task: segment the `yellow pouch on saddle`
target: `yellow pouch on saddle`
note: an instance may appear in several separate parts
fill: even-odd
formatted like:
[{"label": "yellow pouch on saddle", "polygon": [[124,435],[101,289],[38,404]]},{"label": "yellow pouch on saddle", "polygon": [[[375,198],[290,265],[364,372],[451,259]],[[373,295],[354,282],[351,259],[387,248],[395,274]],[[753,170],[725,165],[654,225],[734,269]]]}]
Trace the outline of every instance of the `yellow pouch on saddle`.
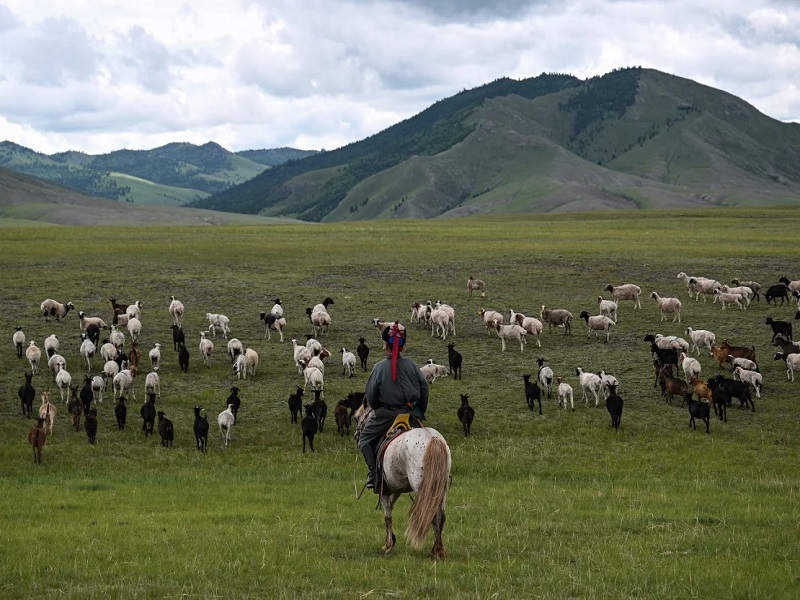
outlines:
[{"label": "yellow pouch on saddle", "polygon": [[393,437],[402,432],[409,431],[412,427],[410,420],[410,414],[404,413],[396,416],[394,421],[388,430],[385,436],[387,438]]}]

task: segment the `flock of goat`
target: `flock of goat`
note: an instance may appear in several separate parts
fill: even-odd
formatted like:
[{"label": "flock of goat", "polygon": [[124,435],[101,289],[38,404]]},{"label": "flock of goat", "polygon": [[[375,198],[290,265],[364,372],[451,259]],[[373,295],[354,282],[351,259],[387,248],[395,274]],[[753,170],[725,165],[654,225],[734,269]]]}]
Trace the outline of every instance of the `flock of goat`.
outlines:
[{"label": "flock of goat", "polygon": [[[89,443],[95,443],[97,432],[97,408],[110,381],[118,429],[125,428],[127,396],[135,400],[134,382],[144,362],[138,343],[142,328],[142,303],[123,305],[112,298],[113,318],[109,326],[100,318],[78,313],[81,332],[80,356],[89,374],[98,355],[103,361],[102,373],[84,378],[82,390],[73,384],[55,333],[44,340],[43,351],[17,326],[12,339],[19,357],[26,357],[31,368],[18,392],[24,416],[30,417],[36,393],[31,382],[43,358],[77,431],[82,417]],[[753,396],[760,398],[762,379],[752,348],[731,346],[726,340],[717,345],[713,331],[686,329],[691,343],[677,336],[647,335],[643,341],[650,343],[653,355],[654,387],[660,387],[666,400],[678,395],[688,407],[691,426],[699,418],[709,427],[710,408],[723,420],[732,398],[754,410]],[[327,409],[323,395],[326,360],[332,355],[316,338],[326,334],[332,322],[328,309],[335,302],[330,298],[306,310],[312,332],[303,344],[291,339],[294,363],[304,382],[288,400],[293,424],[304,407],[305,415],[300,422],[304,452],[307,440],[312,451],[314,435],[323,430]],[[501,312],[482,308],[478,311],[487,332],[497,334],[504,352],[508,341],[519,345],[521,352],[530,338],[540,347],[543,328],[563,328],[565,335],[571,334],[573,315],[569,310],[542,306],[538,318],[511,311],[508,324]],[[223,314],[207,313],[208,331],[202,331],[198,349],[207,368],[215,351],[214,339],[219,333],[227,342],[227,353],[237,379],[254,379],[260,356],[235,338],[228,339],[231,321]],[[687,285],[688,297],[719,300],[723,309],[732,304],[745,311],[753,300],[760,300],[762,289],[758,282],[733,280],[731,287],[709,278],[687,276],[683,271],[676,277]],[[171,447],[175,428],[164,412],[154,410],[161,393],[160,375],[162,344],[156,343],[147,355],[151,370],[145,377],[145,401],[140,410],[145,436],[158,431],[163,446]],[[605,287],[613,299],[598,298],[599,315],[580,312],[589,336],[603,334],[607,343],[617,322],[619,302],[632,301],[635,310],[641,308],[641,288],[633,284]],[[535,381],[529,373],[523,376],[525,399],[531,411],[537,403],[542,414],[542,395],[552,396],[554,386],[560,406],[574,408],[573,388],[553,372],[540,357]],[[585,403],[593,396],[596,407],[603,395],[614,428],[620,427],[623,405],[615,376],[603,372],[591,373],[575,368]],[[444,339],[455,334],[455,310],[445,303],[412,304],[411,322],[430,328],[431,335]],[[774,356],[787,362],[787,377],[794,381],[794,371],[800,371],[800,346],[792,341],[792,322],[766,318],[773,331],[772,343],[782,351]],[[41,462],[41,450],[52,431],[57,410],[48,388],[42,393],[38,419],[28,438],[36,462]],[[185,306],[173,296],[168,309],[172,319],[173,343],[182,372],[188,371],[189,355],[182,326]],[[449,366],[429,362],[420,367],[430,384],[444,376],[460,378],[462,358],[452,342],[447,345]],[[800,282],[782,278],[763,293],[766,303],[800,302]],[[363,393],[350,393],[333,410],[338,432],[348,434],[352,416],[363,400]],[[223,444],[227,447],[240,403],[237,386],[233,386],[225,408],[217,417]],[[732,368],[733,380],[720,375],[701,381],[699,362],[691,355],[707,349],[720,365]],[[358,361],[366,372],[369,349],[363,336],[355,353],[341,347],[343,376],[353,377]],[[268,340],[274,332],[283,338],[286,318],[279,298],[270,311],[260,313]],[[653,293],[649,296],[656,301],[662,320],[681,321],[681,300]],[[47,299],[40,306],[46,321],[65,319],[75,305]],[[206,451],[209,425],[201,407],[196,405],[194,427],[197,450]],[[475,413],[466,394],[462,394],[458,415],[465,436],[470,434]],[[471,276],[467,282],[468,298],[476,291],[485,298],[487,284]],[[309,385],[316,399],[304,406],[302,398]],[[375,318],[372,325],[381,330],[387,323]],[[131,340],[126,353],[123,327]],[[108,338],[100,341],[102,331],[108,330]]]}]

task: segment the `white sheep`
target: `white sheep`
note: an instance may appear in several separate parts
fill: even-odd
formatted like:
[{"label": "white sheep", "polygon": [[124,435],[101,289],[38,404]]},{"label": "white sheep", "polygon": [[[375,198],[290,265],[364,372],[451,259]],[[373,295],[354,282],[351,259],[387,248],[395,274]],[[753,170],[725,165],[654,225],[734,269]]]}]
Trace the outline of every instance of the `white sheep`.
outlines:
[{"label": "white sheep", "polygon": [[735,277],[730,283],[735,286],[739,286],[748,287],[753,293],[755,299],[760,301],[761,284],[755,281],[741,281]]},{"label": "white sheep", "polygon": [[128,319],[132,318],[141,319],[141,310],[142,306],[140,301],[137,300],[136,302],[128,306],[126,310],[126,315]]},{"label": "white sheep", "polygon": [[681,310],[682,304],[679,299],[672,297],[662,297],[656,292],[652,292],[650,297],[656,300],[661,314],[661,322],[668,319],[667,315],[674,315],[672,320],[673,324],[676,320],[680,323],[681,319]]},{"label": "white sheep", "polygon": [[755,371],[744,369],[740,366],[734,367],[733,378],[746,383],[753,388],[757,399],[761,399],[760,392],[762,387],[763,379],[761,373]]},{"label": "white sheep", "polygon": [[522,352],[527,341],[526,340],[527,331],[522,327],[516,323],[509,325],[503,325],[496,321],[494,321],[494,327],[498,336],[501,340],[502,346],[502,351],[506,351],[506,341],[512,341],[519,342],[520,346],[520,352]]},{"label": "white sheep", "polygon": [[729,354],[725,359],[725,361],[731,364],[731,369],[733,370],[738,367],[739,367],[745,370],[758,371],[758,365],[753,361],[743,357],[735,357]]},{"label": "white sheep", "polygon": [[106,379],[101,375],[95,375],[91,380],[90,384],[91,388],[93,401],[96,403],[103,403],[103,394],[106,384]]},{"label": "white sheep", "polygon": [[275,315],[280,318],[284,316],[284,310],[280,298],[275,298],[273,307],[270,311],[270,313]]},{"label": "white sheep", "polygon": [[580,367],[576,367],[576,374],[579,378],[580,383],[583,393],[583,401],[588,404],[588,399],[587,392],[591,392],[595,399],[595,406],[598,406],[599,402],[599,393],[601,389],[602,381],[599,375],[590,372],[586,372]]},{"label": "white sheep", "polygon": [[601,297],[603,296],[598,296],[598,302],[600,314],[608,317],[616,323],[618,322],[618,304],[611,300],[606,300]]},{"label": "white sheep", "polygon": [[556,381],[557,383],[557,389],[559,405],[563,404],[565,411],[567,407],[567,401],[568,399],[573,412],[574,410],[573,389],[571,385],[567,383],[559,376]]},{"label": "white sheep", "polygon": [[332,322],[330,315],[324,310],[319,310],[315,312],[310,308],[306,310],[312,325],[313,336],[317,337],[318,333],[323,335],[327,334],[329,328]]},{"label": "white sheep", "polygon": [[690,277],[683,271],[678,274],[676,278],[681,280],[686,284],[689,297],[692,297],[692,292],[696,301],[699,299],[700,294],[703,294],[704,302],[706,302],[706,296],[713,294],[715,289],[718,289],[721,285],[719,281],[704,277]]},{"label": "white sheep", "polygon": [[147,374],[145,381],[145,393],[149,395],[150,394],[156,394],[159,399],[161,397],[160,390],[160,377],[158,373],[158,367],[153,367],[153,371]]},{"label": "white sheep", "polygon": [[354,353],[348,350],[343,346],[340,351],[342,355],[342,359],[343,369],[342,376],[344,377],[346,373],[349,373],[349,377],[353,377],[355,372],[356,362],[356,358]]},{"label": "white sheep", "polygon": [[547,397],[551,399],[554,374],[552,370],[549,366],[544,365],[545,359],[540,357],[536,360],[538,367],[537,377],[543,389],[547,390]]},{"label": "white sheep", "polygon": [[485,289],[486,285],[484,281],[480,279],[477,279],[470,275],[468,279],[467,284],[468,298],[471,298],[473,291],[481,291],[481,297],[485,297]]},{"label": "white sheep", "polygon": [[136,367],[130,367],[122,370],[112,377],[112,385],[113,399],[115,400],[122,396],[126,395],[127,392],[130,391],[131,398],[135,399],[135,389],[133,385],[136,375]]},{"label": "white sheep", "polygon": [[79,352],[81,356],[86,362],[88,370],[91,371],[92,367],[92,362],[96,352],[96,345],[84,334],[81,335],[82,342],[79,349]]},{"label": "white sheep", "polygon": [[486,332],[490,332],[491,330],[496,328],[495,326],[495,322],[499,323],[500,325],[504,324],[504,319],[501,313],[493,310],[488,310],[483,308],[479,308],[478,314],[483,318],[484,323]]},{"label": "white sheep", "polygon": [[311,351],[313,355],[317,354],[322,351],[323,347],[321,343],[317,339],[313,337],[309,337],[304,345]]},{"label": "white sheep", "polygon": [[582,311],[578,317],[585,320],[589,332],[587,336],[588,339],[594,331],[596,339],[598,336],[598,331],[604,331],[606,334],[606,342],[609,342],[611,327],[615,326],[616,323],[608,317],[602,314],[598,315],[590,316],[587,311]]},{"label": "white sheep", "polygon": [[686,331],[692,341],[692,348],[699,356],[701,347],[706,349],[711,353],[711,348],[715,343],[716,336],[713,332],[703,329],[695,330],[690,327],[686,329]]},{"label": "white sheep", "polygon": [[57,374],[62,370],[66,370],[66,360],[61,354],[55,354],[49,358],[48,363],[48,367],[52,374],[54,381]]},{"label": "white sheep", "polygon": [[31,340],[27,349],[26,350],[25,355],[31,367],[31,371],[33,375],[36,375],[38,372],[39,363],[41,358],[41,349],[38,348],[35,341]]},{"label": "white sheep", "polygon": [[429,359],[427,363],[420,367],[421,372],[429,384],[435,382],[436,379],[442,377],[447,377],[449,373],[449,369],[443,365],[437,364],[433,362],[433,359]]},{"label": "white sheep", "polygon": [[427,325],[429,321],[428,314],[428,305],[424,305],[418,302],[412,303],[411,322],[414,323],[423,323]]},{"label": "white sheep", "polygon": [[679,361],[682,367],[685,377],[686,382],[689,383],[693,377],[699,377],[702,369],[700,363],[694,358],[689,356],[684,352],[680,352]]},{"label": "white sheep", "polygon": [[286,320],[283,314],[279,315],[262,311],[260,314],[260,318],[265,324],[265,336],[269,340],[271,340],[271,332],[276,331],[279,333],[280,341],[284,342],[283,334],[283,330],[286,326]]},{"label": "white sheep", "polygon": [[293,355],[293,359],[298,369],[298,373],[302,375],[303,369],[299,363],[303,360],[305,365],[310,361],[313,355],[310,349],[303,345],[299,345],[296,339],[292,339]]},{"label": "white sheep", "polygon": [[109,342],[113,344],[116,348],[118,352],[121,352],[124,346],[125,342],[125,336],[116,326],[112,325],[111,330],[109,337]]},{"label": "white sheep", "polygon": [[99,317],[90,317],[86,315],[84,311],[79,311],[78,315],[80,322],[80,328],[84,330],[91,325],[95,325],[101,329],[106,329],[108,328],[104,321]]},{"label": "white sheep", "polygon": [[726,304],[736,304],[740,310],[746,310],[745,301],[741,294],[735,293],[727,293],[718,288],[713,291],[713,295],[715,296],[714,303],[720,300],[722,305],[722,309],[726,310]]},{"label": "white sheep", "polygon": [[73,302],[60,303],[52,299],[47,299],[41,303],[40,307],[45,318],[46,322],[50,322],[50,317],[55,317],[59,323],[74,307]]},{"label": "white sheep", "polygon": [[681,351],[689,354],[690,350],[690,346],[688,342],[682,338],[677,336],[665,336],[661,334],[655,334],[654,341],[659,348],[666,349],[673,349],[677,351]]},{"label": "white sheep", "polygon": [[227,344],[227,353],[233,363],[237,358],[239,356],[244,354],[244,347],[241,341],[237,338],[231,338]]},{"label": "white sheep", "polygon": [[214,349],[214,345],[212,341],[206,338],[206,333],[207,332],[203,331],[199,333],[201,337],[199,348],[200,352],[203,358],[204,363],[210,369],[210,362]]},{"label": "white sheep", "polygon": [[601,384],[601,389],[605,398],[609,397],[611,393],[611,389],[614,388],[615,390],[619,388],[619,381],[614,375],[605,373],[602,369],[599,373]]},{"label": "white sheep", "polygon": [[249,348],[244,352],[245,374],[245,380],[249,374],[250,380],[254,379],[259,362],[259,354],[253,349]]},{"label": "white sheep", "polygon": [[24,350],[24,346],[26,341],[26,337],[23,331],[21,326],[16,326],[14,334],[12,336],[12,342],[16,348],[18,357],[22,357]]},{"label": "white sheep", "polygon": [[185,309],[183,303],[175,299],[175,296],[171,296],[171,301],[168,309],[171,316],[173,320],[173,324],[179,327],[183,326],[182,325],[182,318],[184,314]]},{"label": "white sheep", "polygon": [[529,317],[521,313],[517,313],[512,309],[510,309],[510,317],[509,322],[517,324],[524,328],[529,336],[532,336],[535,340],[537,347],[541,347],[540,336],[543,330],[543,325],[541,321],[534,317]]},{"label": "white sheep", "polygon": [[230,333],[229,318],[225,315],[217,313],[206,313],[206,318],[209,322],[209,330],[215,338],[219,329],[225,339],[227,339],[227,334]]},{"label": "white sheep", "polygon": [[609,283],[603,290],[610,292],[617,303],[622,300],[630,300],[634,302],[634,309],[641,308],[640,298],[641,288],[634,284],[623,284],[619,286],[613,286]]},{"label": "white sheep", "polygon": [[153,369],[158,369],[160,365],[161,355],[161,351],[162,345],[159,343],[155,343],[153,348],[149,351],[148,355]]},{"label": "white sheep", "polygon": [[52,334],[45,339],[44,344],[44,349],[47,356],[50,357],[53,355],[58,353],[60,345],[60,342],[55,334]]},{"label": "white sheep", "polygon": [[752,289],[746,286],[738,286],[734,287],[723,285],[719,288],[721,292],[736,294],[740,294],[744,300],[746,306],[750,305],[754,296]]},{"label": "white sheep", "polygon": [[450,317],[447,311],[439,309],[432,309],[429,316],[429,320],[431,327],[431,337],[435,335],[442,339],[446,339],[448,330],[450,329]]},{"label": "white sheep", "polygon": [[106,387],[108,379],[111,379],[113,385],[113,379],[120,371],[120,367],[119,363],[114,360],[106,362],[103,367],[103,374],[106,379]]},{"label": "white sheep", "polygon": [[232,405],[228,405],[228,407],[218,415],[218,423],[225,447],[228,446],[232,427],[235,423],[235,417],[232,410]]},{"label": "white sheep", "polygon": [[232,370],[237,376],[237,380],[242,378],[246,379],[247,375],[246,373],[245,360],[244,354],[238,354],[234,360],[232,366]]},{"label": "white sheep", "polygon": [[115,312],[112,322],[112,327],[116,325],[117,326],[126,326],[131,317],[129,315],[117,313]]},{"label": "white sheep", "polygon": [[786,353],[778,353],[774,356],[774,360],[784,359],[787,367],[787,378],[794,382],[794,372],[800,372],[800,353],[784,354]]},{"label": "white sheep", "polygon": [[304,383],[303,390],[310,384],[312,390],[316,390],[323,391],[323,374],[317,367],[309,367],[303,359],[297,362],[300,369],[301,367],[304,378]]},{"label": "white sheep", "polygon": [[127,327],[130,335],[133,342],[137,342],[141,331],[142,325],[141,321],[137,318],[131,317],[128,322]]},{"label": "white sheep", "polygon": [[455,311],[453,307],[447,304],[440,301],[437,301],[433,307],[434,310],[438,310],[443,311],[448,315],[448,331],[454,336],[456,335],[455,318]]},{"label": "white sheep", "polygon": [[307,362],[307,366],[318,368],[322,373],[324,377],[325,367],[324,361],[328,359],[332,354],[326,349],[322,348],[322,349],[315,353],[312,349],[313,356]]},{"label": "white sheep", "polygon": [[65,369],[61,369],[56,375],[55,382],[60,391],[61,399],[65,404],[68,399],[69,395],[69,388],[71,384],[72,379],[70,373]]}]

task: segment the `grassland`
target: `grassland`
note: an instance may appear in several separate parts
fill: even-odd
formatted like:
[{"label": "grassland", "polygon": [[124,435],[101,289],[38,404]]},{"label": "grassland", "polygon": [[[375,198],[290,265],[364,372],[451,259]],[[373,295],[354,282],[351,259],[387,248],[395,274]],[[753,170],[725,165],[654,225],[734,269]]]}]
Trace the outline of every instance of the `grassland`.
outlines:
[{"label": "grassland", "polygon": [[[3,227],[0,242],[3,308],[0,327],[7,337],[0,347],[0,540],[0,598],[33,598],[795,598],[798,582],[800,457],[797,449],[800,382],[787,382],[783,363],[773,361],[766,315],[792,320],[795,309],[755,303],[746,313],[688,299],[676,272],[773,282],[783,275],[798,279],[800,209],[721,210],[541,215],[438,221],[390,221],[348,224],[197,227]],[[445,537],[449,560],[436,563],[401,542],[390,556],[380,555],[384,523],[371,498],[354,499],[354,482],[362,483],[365,470],[350,436],[339,437],[331,423],[316,440],[317,453],[302,453],[299,428],[290,425],[286,400],[298,383],[288,342],[267,341],[257,316],[280,295],[287,310],[289,339],[309,333],[305,308],[331,295],[333,326],[324,343],[334,353],[325,375],[328,410],[349,391],[363,389],[366,373],[342,379],[337,350],[366,336],[377,361],[379,339],[369,323],[373,317],[407,319],[412,301],[442,299],[457,309],[457,347],[465,357],[464,379],[434,382],[427,422],[448,437],[454,461]],[[176,424],[175,448],[167,450],[141,433],[138,411],[144,382],[138,380],[126,430],[117,432],[110,401],[100,405],[98,445],[68,427],[63,403],[41,465],[34,466],[16,395],[26,363],[16,358],[10,339],[16,324],[37,342],[56,332],[74,379],[81,379],[77,315],[46,325],[37,309],[48,296],[110,320],[110,297],[144,303],[142,349],[165,344],[160,407]],[[754,413],[732,408],[727,424],[712,420],[710,434],[689,429],[686,409],[666,404],[654,391],[645,333],[683,334],[686,326],[713,329],[719,338],[756,347],[766,386]],[[644,298],[642,311],[624,303],[610,343],[589,339],[578,321],[573,336],[544,332],[541,347],[501,353],[498,337],[483,332],[478,307],[537,314],[542,304],[592,312],[605,284],[628,282],[685,300],[682,324],[659,323],[654,301]],[[256,380],[239,382],[244,406],[227,451],[215,434],[205,456],[193,449],[192,406],[205,406],[213,427],[234,379],[220,338],[211,368],[203,367],[196,350],[206,311],[228,314],[235,335],[261,355]],[[538,355],[579,390],[574,369],[605,370],[619,377],[625,406],[620,432],[612,431],[606,410],[577,402],[573,413],[546,399],[542,417],[525,409],[520,375],[534,371]],[[168,298],[173,294],[187,305],[185,324],[192,360],[189,375],[180,373],[170,341]],[[408,355],[420,363],[430,358],[446,364],[446,342],[411,324]],[[477,413],[472,438],[464,439],[455,416],[460,393],[468,393]],[[487,298],[467,300],[465,283],[470,274],[488,281]],[[399,501],[394,526],[402,533],[410,499]],[[42,373],[33,380],[38,391],[49,385],[50,376]],[[705,376],[716,371],[707,355],[701,358]]]}]

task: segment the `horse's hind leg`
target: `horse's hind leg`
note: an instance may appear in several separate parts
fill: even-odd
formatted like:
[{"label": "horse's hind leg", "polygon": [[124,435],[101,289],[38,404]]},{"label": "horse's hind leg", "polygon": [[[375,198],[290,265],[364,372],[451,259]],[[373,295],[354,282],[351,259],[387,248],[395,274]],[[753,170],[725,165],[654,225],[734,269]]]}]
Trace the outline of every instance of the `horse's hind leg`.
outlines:
[{"label": "horse's hind leg", "polygon": [[431,558],[435,560],[444,560],[447,554],[442,542],[442,534],[446,519],[444,505],[442,505],[437,512],[432,523],[434,531],[434,542],[431,553]]},{"label": "horse's hind leg", "polygon": [[394,546],[396,539],[392,529],[392,514],[393,506],[399,497],[399,494],[387,494],[381,493],[380,497],[380,501],[384,509],[384,516],[386,531],[386,539],[385,544],[382,548],[383,553],[388,553]]}]

